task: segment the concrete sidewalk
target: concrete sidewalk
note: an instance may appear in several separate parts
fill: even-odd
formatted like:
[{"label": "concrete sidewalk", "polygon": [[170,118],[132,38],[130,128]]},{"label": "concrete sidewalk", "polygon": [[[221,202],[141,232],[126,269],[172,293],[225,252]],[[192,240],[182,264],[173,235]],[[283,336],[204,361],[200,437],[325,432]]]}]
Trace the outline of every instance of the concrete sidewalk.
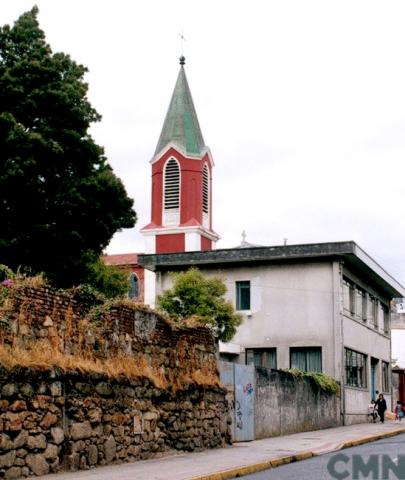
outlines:
[{"label": "concrete sidewalk", "polygon": [[349,447],[399,434],[405,432],[405,420],[402,424],[392,422],[363,424],[302,433],[285,436],[234,444],[226,448],[195,453],[173,455],[162,458],[97,468],[91,470],[48,475],[40,478],[44,480],[222,480],[258,471],[340,449]]}]

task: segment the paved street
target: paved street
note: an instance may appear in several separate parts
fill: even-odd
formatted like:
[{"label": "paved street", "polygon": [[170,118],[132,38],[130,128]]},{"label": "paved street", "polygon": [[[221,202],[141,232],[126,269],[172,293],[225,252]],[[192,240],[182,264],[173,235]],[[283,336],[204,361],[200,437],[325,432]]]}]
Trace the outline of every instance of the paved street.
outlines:
[{"label": "paved street", "polygon": [[[371,423],[341,427],[302,433],[247,442],[237,443],[228,448],[208,450],[201,452],[174,455],[163,458],[124,464],[101,467],[84,471],[57,474],[40,477],[44,480],[188,480],[229,479],[238,473],[248,473],[259,470],[242,471],[247,467],[266,464],[263,468],[267,468],[268,462],[293,456],[297,458],[305,458],[307,454],[318,455],[330,452],[349,442],[366,441],[377,436],[384,436],[398,433],[405,434],[405,421],[402,425],[387,421],[385,424]],[[304,463],[301,461],[289,466],[297,469],[290,478],[310,478],[314,480],[318,478],[332,478],[327,476],[313,477],[309,474],[302,477]],[[277,475],[282,467],[263,473],[267,476],[257,478],[282,478]],[[385,442],[397,442],[398,437],[393,437]],[[394,448],[386,446],[390,453]],[[322,473],[322,467],[318,467],[318,471]],[[371,448],[369,444],[362,448]],[[323,466],[324,476],[326,471]],[[344,452],[350,451],[345,448]]]},{"label": "paved street", "polygon": [[[398,462],[398,454],[405,455],[405,434],[401,435],[332,453],[297,462],[243,477],[244,480],[291,480],[304,479],[319,480],[330,480],[336,478],[344,478],[348,480],[355,478],[353,475],[353,455],[360,455],[365,463],[368,461],[371,455],[378,455],[376,460],[379,470],[378,476],[369,475],[365,476],[360,475],[356,478],[396,479],[400,478],[405,479],[405,468],[401,468],[402,474],[398,476],[391,472],[388,477],[383,476],[381,471],[382,465],[382,455],[389,455],[396,465]],[[336,457],[336,455],[345,455],[349,460],[347,464],[342,461],[336,462],[335,469],[341,476],[329,474],[327,466],[333,457],[347,459],[342,457]],[[349,476],[342,476],[346,471],[349,472]],[[331,462],[329,467],[332,468]]]}]

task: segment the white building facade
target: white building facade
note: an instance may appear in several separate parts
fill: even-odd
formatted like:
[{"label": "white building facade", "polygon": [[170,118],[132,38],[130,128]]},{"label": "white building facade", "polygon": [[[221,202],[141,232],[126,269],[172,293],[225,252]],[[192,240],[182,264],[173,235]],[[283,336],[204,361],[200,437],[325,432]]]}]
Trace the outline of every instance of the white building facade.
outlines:
[{"label": "white building facade", "polygon": [[227,287],[227,297],[243,315],[244,319],[231,343],[220,345],[221,358],[235,362],[255,364],[275,369],[296,368],[301,370],[324,372],[337,380],[342,384],[341,407],[343,414],[342,423],[349,424],[364,421],[370,399],[375,397],[377,392],[384,394],[391,409],[391,366],[390,303],[393,297],[404,296],[404,289],[361,249],[353,242],[271,247],[262,247],[140,256],[140,264],[156,273],[156,296],[173,284],[170,273],[196,266],[207,276],[221,276]]}]

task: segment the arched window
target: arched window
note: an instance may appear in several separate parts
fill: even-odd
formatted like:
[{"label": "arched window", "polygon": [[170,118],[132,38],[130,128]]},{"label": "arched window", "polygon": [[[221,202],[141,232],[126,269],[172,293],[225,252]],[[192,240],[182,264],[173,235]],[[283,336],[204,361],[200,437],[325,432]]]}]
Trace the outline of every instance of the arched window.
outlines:
[{"label": "arched window", "polygon": [[128,292],[128,297],[131,299],[137,299],[139,294],[139,280],[136,274],[132,272],[129,279],[130,283],[130,288]]},{"label": "arched window", "polygon": [[180,192],[180,168],[178,163],[173,157],[165,164],[164,177],[164,210],[163,225],[177,225],[179,222]]},{"label": "arched window", "polygon": [[207,164],[205,164],[203,168],[202,187],[202,198],[203,220],[203,224],[205,227],[209,227],[209,172]]}]

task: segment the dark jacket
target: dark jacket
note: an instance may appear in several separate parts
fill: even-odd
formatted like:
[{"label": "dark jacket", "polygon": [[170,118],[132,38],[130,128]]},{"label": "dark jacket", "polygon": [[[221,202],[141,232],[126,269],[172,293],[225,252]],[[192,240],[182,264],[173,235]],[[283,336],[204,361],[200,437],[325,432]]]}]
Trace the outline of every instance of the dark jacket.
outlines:
[{"label": "dark jacket", "polygon": [[385,399],[377,399],[376,403],[376,407],[377,409],[379,414],[383,413],[387,410],[387,406],[386,401]]}]

